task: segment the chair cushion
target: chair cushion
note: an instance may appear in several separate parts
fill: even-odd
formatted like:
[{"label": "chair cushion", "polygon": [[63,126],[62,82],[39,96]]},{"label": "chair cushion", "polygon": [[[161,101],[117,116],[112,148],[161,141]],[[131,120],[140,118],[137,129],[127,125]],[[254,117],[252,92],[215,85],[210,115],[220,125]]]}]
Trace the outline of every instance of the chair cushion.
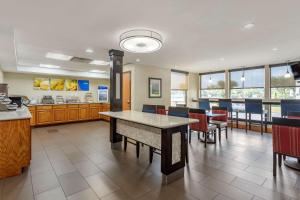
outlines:
[{"label": "chair cushion", "polygon": [[228,126],[227,122],[214,120],[210,120],[210,123],[216,125],[216,126],[221,128],[226,127]]},{"label": "chair cushion", "polygon": [[208,131],[211,131],[216,129],[218,127],[216,125],[212,124],[208,124]]}]

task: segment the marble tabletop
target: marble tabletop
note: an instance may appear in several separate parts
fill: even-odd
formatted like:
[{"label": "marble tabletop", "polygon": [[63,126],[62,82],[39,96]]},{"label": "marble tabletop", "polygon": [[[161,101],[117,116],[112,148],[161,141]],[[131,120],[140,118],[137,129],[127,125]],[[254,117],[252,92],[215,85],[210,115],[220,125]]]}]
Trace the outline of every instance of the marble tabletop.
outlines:
[{"label": "marble tabletop", "polygon": [[141,112],[135,111],[120,111],[118,112],[102,112],[98,113],[100,114],[114,118],[120,119],[133,122],[150,126],[162,129],[170,128],[189,124],[198,122],[198,120],[196,119],[177,117],[164,115],[148,113]]},{"label": "marble tabletop", "polygon": [[26,119],[30,119],[32,117],[30,112],[26,106],[22,106],[24,107],[19,108],[15,111],[6,111],[0,112],[0,121],[13,120]]}]

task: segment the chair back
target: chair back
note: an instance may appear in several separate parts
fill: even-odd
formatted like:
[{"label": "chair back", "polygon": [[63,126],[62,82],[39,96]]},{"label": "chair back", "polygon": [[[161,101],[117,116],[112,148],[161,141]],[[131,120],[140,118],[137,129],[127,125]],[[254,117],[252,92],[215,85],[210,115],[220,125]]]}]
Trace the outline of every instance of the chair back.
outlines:
[{"label": "chair back", "polygon": [[210,103],[208,98],[202,98],[200,99],[199,100],[199,108],[203,110],[210,110]]},{"label": "chair back", "polygon": [[227,108],[227,110],[228,112],[232,112],[232,100],[230,99],[219,99],[219,107],[223,108]]},{"label": "chair back", "polygon": [[290,111],[291,112],[300,112],[300,100],[281,100],[281,117],[287,117]]},{"label": "chair back", "polygon": [[288,116],[287,118],[292,119],[300,119],[300,112],[290,112],[289,111]]},{"label": "chair back", "polygon": [[300,120],[298,119],[293,119],[281,118],[273,117],[272,122],[272,132],[273,152],[300,158]]},{"label": "chair back", "polygon": [[156,106],[157,110],[157,114],[166,115],[166,110],[164,105],[158,105]]},{"label": "chair back", "polygon": [[262,99],[245,99],[245,111],[246,113],[257,114],[262,114],[263,112],[263,106]]},{"label": "chair back", "polygon": [[207,132],[208,128],[208,125],[206,111],[201,109],[190,109],[189,112],[189,118],[197,119],[200,121],[189,125],[190,129],[196,131],[198,131]]},{"label": "chair back", "polygon": [[154,113],[154,115],[157,111],[156,105],[152,105],[144,104],[143,107],[142,112],[150,113]]},{"label": "chair back", "polygon": [[189,109],[185,107],[169,107],[168,110],[168,115],[170,116],[174,116],[188,118],[188,115]]},{"label": "chair back", "polygon": [[228,113],[227,108],[222,107],[218,107],[214,106],[212,108],[212,113],[215,114],[224,114],[224,116],[220,116],[212,117],[211,120],[214,120],[226,122],[228,121]]}]

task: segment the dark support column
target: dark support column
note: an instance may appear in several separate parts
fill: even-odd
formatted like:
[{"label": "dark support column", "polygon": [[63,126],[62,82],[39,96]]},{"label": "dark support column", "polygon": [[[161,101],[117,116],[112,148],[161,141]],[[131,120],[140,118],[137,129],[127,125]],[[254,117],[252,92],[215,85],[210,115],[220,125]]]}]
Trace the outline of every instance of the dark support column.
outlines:
[{"label": "dark support column", "polygon": [[[123,60],[124,52],[122,51],[111,49],[113,50],[109,50],[110,62],[110,110],[113,111],[122,111],[122,90]],[[110,141],[112,144],[112,148],[117,147],[115,148],[120,148],[121,146],[122,136],[117,133],[116,132],[116,119],[112,118],[111,117],[110,124]]]}]

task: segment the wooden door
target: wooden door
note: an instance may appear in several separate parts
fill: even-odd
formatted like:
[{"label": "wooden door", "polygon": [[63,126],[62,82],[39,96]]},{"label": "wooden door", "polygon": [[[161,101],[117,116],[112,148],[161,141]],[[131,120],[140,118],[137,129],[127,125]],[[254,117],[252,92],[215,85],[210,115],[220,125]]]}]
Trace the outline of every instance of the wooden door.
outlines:
[{"label": "wooden door", "polygon": [[43,124],[48,124],[53,123],[53,111],[52,106],[37,106],[36,111],[36,124],[40,125]]},{"label": "wooden door", "polygon": [[68,121],[78,121],[79,117],[79,109],[78,105],[68,105]]},{"label": "wooden door", "polygon": [[84,105],[79,105],[79,120],[88,120],[89,118],[89,109],[90,109],[88,104],[82,104]]},{"label": "wooden door", "polygon": [[123,79],[122,90],[123,94],[122,105],[123,110],[131,110],[131,72],[124,72],[123,75]]}]

